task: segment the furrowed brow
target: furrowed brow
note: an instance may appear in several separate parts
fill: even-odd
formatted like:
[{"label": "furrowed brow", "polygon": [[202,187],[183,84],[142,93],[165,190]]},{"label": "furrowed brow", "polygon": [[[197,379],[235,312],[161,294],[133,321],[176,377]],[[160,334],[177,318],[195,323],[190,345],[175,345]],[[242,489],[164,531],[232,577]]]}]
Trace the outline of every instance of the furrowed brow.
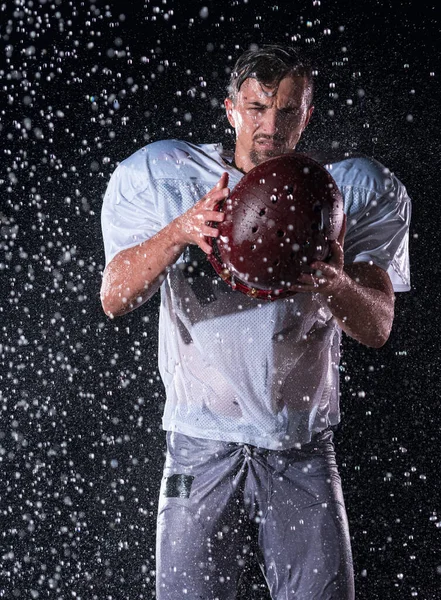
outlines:
[{"label": "furrowed brow", "polygon": [[261,102],[257,101],[250,101],[252,100],[246,102],[250,106],[252,106],[260,108],[265,108],[271,105],[267,104],[265,104]]}]

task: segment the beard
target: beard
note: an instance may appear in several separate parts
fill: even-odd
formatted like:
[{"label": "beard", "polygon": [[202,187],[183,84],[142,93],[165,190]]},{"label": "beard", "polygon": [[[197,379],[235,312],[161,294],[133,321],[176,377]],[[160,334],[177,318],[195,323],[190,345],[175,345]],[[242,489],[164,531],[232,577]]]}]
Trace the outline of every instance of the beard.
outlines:
[{"label": "beard", "polygon": [[281,149],[276,149],[263,151],[259,151],[253,148],[250,152],[249,155],[250,160],[254,166],[256,166],[264,162],[269,159],[282,155],[285,152]]},{"label": "beard", "polygon": [[275,147],[271,148],[265,148],[259,149],[259,144],[254,144],[250,150],[249,155],[250,160],[254,166],[256,166],[271,158],[279,156],[291,151],[286,145],[286,141],[281,137],[264,136],[260,135],[253,141],[256,142],[266,139],[275,142]]}]

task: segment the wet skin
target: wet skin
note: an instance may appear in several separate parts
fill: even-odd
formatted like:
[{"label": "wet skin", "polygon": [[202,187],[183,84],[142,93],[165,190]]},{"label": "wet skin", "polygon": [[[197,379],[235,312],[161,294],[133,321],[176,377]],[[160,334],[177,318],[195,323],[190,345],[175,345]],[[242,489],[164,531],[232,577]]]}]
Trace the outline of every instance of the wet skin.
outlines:
[{"label": "wet skin", "polygon": [[235,164],[241,171],[247,172],[257,165],[273,157],[292,152],[295,148],[312,115],[313,109],[309,102],[310,98],[309,87],[305,78],[297,76],[289,76],[282,79],[277,88],[267,86],[250,77],[243,83],[234,101],[230,98],[225,99],[225,105],[229,122],[236,131]]}]

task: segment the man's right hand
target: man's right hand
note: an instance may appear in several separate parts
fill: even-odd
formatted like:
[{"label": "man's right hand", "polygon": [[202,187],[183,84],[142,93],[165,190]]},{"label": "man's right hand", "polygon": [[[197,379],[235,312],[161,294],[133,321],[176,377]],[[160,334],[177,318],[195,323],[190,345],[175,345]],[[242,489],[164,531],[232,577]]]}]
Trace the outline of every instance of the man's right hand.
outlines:
[{"label": "man's right hand", "polygon": [[228,182],[228,174],[224,173],[215,187],[185,213],[170,223],[151,238],[136,246],[130,247],[118,253],[107,266],[104,272],[101,293],[101,298],[104,311],[112,318],[126,313],[140,306],[154,294],[164,279],[166,269],[176,261],[187,245],[196,244],[209,255],[212,250],[207,241],[207,237],[216,237],[220,234],[217,229],[209,226],[206,222],[222,222],[225,217],[224,213],[214,210],[215,205],[229,195]]},{"label": "man's right hand", "polygon": [[213,209],[218,203],[228,197],[230,191],[228,187],[228,174],[224,172],[215,187],[211,190],[191,208],[183,214],[175,219],[171,224],[171,232],[174,242],[182,249],[189,244],[194,244],[199,246],[205,253],[210,254],[213,250],[205,238],[209,237],[215,238],[220,234],[217,228],[209,226],[208,222],[222,222],[225,217],[225,213]]}]

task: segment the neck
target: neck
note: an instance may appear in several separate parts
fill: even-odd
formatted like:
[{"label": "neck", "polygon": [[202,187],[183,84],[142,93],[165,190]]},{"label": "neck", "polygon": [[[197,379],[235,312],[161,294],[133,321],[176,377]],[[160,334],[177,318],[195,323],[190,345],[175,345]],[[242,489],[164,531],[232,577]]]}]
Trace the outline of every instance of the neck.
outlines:
[{"label": "neck", "polygon": [[245,174],[252,169],[256,165],[253,165],[247,156],[240,153],[237,148],[234,153],[232,165],[238,170]]},{"label": "neck", "polygon": [[235,157],[234,157],[231,164],[234,168],[242,172],[243,173],[245,173],[245,170],[239,167],[236,163]]}]

